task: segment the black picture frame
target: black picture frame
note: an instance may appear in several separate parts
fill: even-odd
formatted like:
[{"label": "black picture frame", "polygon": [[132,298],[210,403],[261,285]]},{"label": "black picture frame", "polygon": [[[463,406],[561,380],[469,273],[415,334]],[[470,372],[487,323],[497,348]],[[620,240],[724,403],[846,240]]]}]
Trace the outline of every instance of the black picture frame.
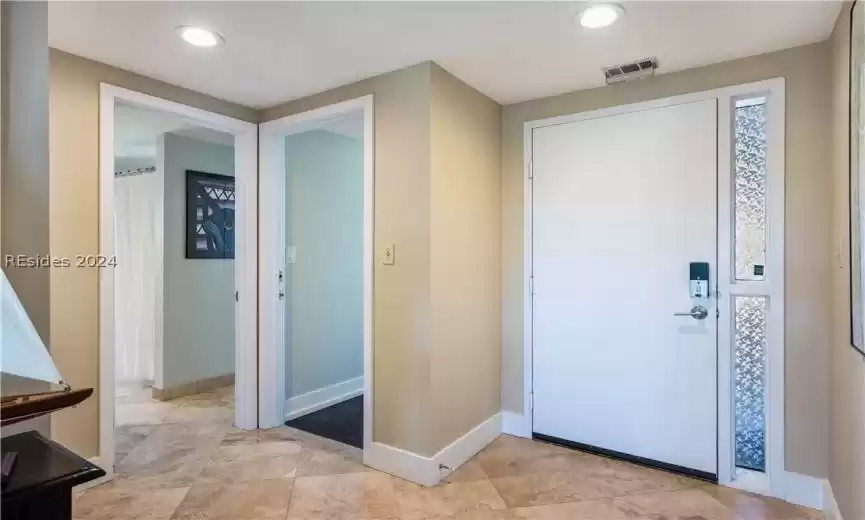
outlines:
[{"label": "black picture frame", "polygon": [[230,176],[192,170],[186,170],[186,259],[234,259],[235,253],[235,178]]},{"label": "black picture frame", "polygon": [[865,38],[865,29],[859,21],[865,19],[865,3],[855,0],[851,6],[848,49],[848,81],[849,107],[848,128],[848,184],[850,200],[849,221],[850,303],[850,343],[854,349],[865,357],[865,297],[862,293],[863,261],[863,245],[859,239],[863,223],[857,218],[861,211],[860,204],[861,177],[864,172],[858,171],[859,155],[865,151],[860,149],[858,132],[860,105],[863,101],[861,83],[862,68],[865,63],[865,47],[862,43]]}]

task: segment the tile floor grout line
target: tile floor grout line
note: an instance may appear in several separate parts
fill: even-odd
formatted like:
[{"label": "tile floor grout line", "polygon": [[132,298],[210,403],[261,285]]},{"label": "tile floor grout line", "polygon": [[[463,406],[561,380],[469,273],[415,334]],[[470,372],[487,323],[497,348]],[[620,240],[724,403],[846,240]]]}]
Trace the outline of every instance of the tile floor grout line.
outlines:
[{"label": "tile floor grout line", "polygon": [[401,520],[403,517],[402,506],[401,508],[400,502],[397,498],[396,494],[396,490],[394,484],[394,476],[387,474],[388,476],[392,491],[393,491],[394,500],[396,508],[397,514],[397,520]]},{"label": "tile floor grout line", "polygon": [[[286,507],[285,515],[282,520],[288,520],[291,506],[296,486],[297,477],[295,476],[292,480],[291,490],[289,494],[289,498],[288,503]],[[297,471],[297,467],[296,469],[295,471]]]},{"label": "tile floor grout line", "polygon": [[180,507],[183,502],[185,501],[188,494],[192,487],[191,485],[186,487],[186,490],[181,499],[174,508],[168,516],[167,514],[166,520],[173,520],[174,517],[177,511]]},{"label": "tile floor grout line", "polygon": [[486,480],[489,485],[505,506],[505,510],[510,510],[514,508],[510,508],[504,498],[499,491],[495,486],[492,481],[487,474],[483,467],[480,467],[480,471],[481,471],[485,478],[481,480]]}]

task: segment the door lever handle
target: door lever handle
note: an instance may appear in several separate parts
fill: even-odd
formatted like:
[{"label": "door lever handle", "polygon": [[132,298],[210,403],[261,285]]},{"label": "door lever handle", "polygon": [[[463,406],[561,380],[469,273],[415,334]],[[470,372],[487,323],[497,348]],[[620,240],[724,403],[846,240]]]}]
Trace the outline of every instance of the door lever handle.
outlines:
[{"label": "door lever handle", "polygon": [[698,320],[706,319],[708,315],[708,310],[702,306],[698,305],[693,307],[689,312],[678,313],[674,313],[674,316],[688,316]]}]

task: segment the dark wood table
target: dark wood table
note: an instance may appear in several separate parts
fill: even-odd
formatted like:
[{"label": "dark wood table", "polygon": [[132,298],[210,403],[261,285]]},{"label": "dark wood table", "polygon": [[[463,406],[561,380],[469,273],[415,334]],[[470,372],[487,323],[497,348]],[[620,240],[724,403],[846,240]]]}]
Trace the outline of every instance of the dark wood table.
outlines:
[{"label": "dark wood table", "polygon": [[30,431],[0,439],[0,450],[3,454],[17,452],[16,461],[8,480],[2,487],[2,520],[70,520],[72,505],[72,487],[106,475],[105,471],[72,452],[66,448],[34,431]]}]

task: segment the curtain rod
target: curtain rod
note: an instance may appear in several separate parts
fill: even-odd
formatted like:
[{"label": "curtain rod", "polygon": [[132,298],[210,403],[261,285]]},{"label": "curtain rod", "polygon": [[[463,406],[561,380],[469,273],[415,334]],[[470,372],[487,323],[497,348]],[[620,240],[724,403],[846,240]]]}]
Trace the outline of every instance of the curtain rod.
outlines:
[{"label": "curtain rod", "polygon": [[156,172],[156,166],[149,166],[151,167],[138,168],[116,171],[114,175],[117,177],[122,177],[131,176]]}]

